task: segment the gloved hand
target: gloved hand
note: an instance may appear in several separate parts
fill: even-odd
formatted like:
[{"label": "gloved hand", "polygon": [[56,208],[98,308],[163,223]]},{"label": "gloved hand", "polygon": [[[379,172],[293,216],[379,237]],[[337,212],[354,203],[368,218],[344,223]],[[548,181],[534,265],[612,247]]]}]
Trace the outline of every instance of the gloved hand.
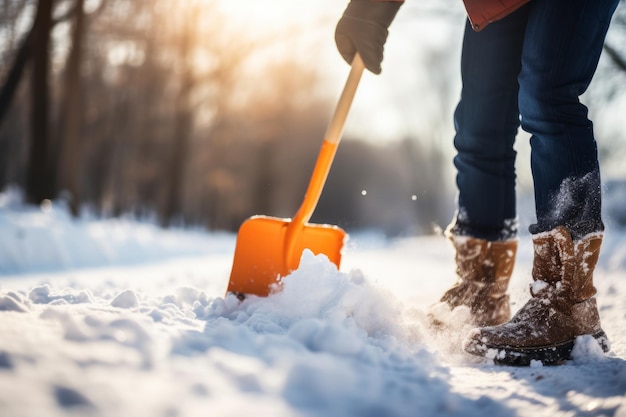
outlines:
[{"label": "gloved hand", "polygon": [[356,52],[360,53],[366,68],[373,73],[380,74],[384,47],[388,34],[388,29],[403,1],[357,0],[351,0],[336,27],[335,39],[338,50],[346,61],[351,64]]}]

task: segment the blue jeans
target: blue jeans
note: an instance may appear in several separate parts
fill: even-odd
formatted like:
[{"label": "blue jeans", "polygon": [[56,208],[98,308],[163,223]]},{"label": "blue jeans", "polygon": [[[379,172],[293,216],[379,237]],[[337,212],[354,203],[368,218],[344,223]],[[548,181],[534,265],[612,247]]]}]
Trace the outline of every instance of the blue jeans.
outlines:
[{"label": "blue jeans", "polygon": [[492,23],[480,32],[474,32],[468,22],[465,31],[461,62],[462,94],[454,115],[456,134],[454,141],[457,154],[453,161],[457,169],[458,203],[457,215],[450,229],[452,233],[490,240],[502,240],[514,237],[517,232],[515,153],[513,146],[519,126],[531,134],[531,167],[533,176],[537,222],[530,227],[531,234],[546,231],[560,225],[566,226],[575,238],[604,228],[601,218],[601,191],[597,149],[591,121],[587,118],[587,109],[578,99],[585,92],[594,75],[611,18],[619,0],[533,0],[502,20]]}]

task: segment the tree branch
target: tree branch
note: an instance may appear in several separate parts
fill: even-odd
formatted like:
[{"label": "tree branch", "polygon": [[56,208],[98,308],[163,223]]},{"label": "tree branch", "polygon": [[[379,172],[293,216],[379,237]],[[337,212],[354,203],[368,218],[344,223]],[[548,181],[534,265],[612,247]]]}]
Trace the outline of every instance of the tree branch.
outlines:
[{"label": "tree branch", "polygon": [[620,55],[618,51],[607,43],[605,43],[603,47],[604,51],[606,52],[609,57],[618,68],[626,73],[626,58]]},{"label": "tree branch", "polygon": [[0,127],[9,109],[25,68],[27,64],[30,60],[35,29],[36,29],[34,25],[33,27],[24,38],[18,50],[11,68],[8,73],[7,78],[0,92]]}]

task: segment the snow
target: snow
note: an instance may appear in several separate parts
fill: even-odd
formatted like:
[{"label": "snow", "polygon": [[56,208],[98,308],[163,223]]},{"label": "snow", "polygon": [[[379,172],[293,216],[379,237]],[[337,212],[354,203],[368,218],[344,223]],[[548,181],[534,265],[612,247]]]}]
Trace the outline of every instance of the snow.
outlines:
[{"label": "snow", "polygon": [[[354,234],[347,245],[340,271],[323,257],[304,252],[300,268],[285,279],[282,291],[267,298],[250,297],[241,302],[225,293],[236,236],[192,230],[162,230],[152,224],[133,220],[89,219],[71,220],[63,208],[54,204],[43,209],[22,206],[6,195],[0,199],[0,415],[4,417],[49,416],[347,416],[626,416],[626,250],[626,232],[608,231],[596,279],[601,318],[613,350],[605,356],[591,337],[578,337],[571,360],[560,366],[547,366],[535,361],[527,368],[503,367],[464,353],[459,346],[472,327],[465,324],[466,312],[454,311],[456,327],[438,332],[427,326],[426,311],[454,281],[453,255],[449,242],[440,235],[389,240],[374,234]],[[511,300],[516,310],[529,298],[532,249],[529,237],[521,235],[517,266],[511,284]]]}]

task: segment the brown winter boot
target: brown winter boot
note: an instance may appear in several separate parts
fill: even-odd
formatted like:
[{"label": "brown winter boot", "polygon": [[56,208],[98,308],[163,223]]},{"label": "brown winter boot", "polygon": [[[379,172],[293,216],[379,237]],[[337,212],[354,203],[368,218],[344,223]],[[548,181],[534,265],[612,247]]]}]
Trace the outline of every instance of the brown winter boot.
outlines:
[{"label": "brown winter boot", "polygon": [[606,353],[609,349],[609,344],[601,325],[595,297],[596,290],[592,283],[593,272],[598,259],[603,236],[601,232],[590,234],[575,242],[565,227],[560,226],[550,231],[533,236],[534,250],[533,276],[534,282],[531,286],[531,298],[508,323],[498,326],[486,327],[472,330],[463,343],[465,350],[470,353],[491,358],[497,363],[509,365],[529,365],[532,360],[540,361],[544,364],[554,364],[569,358],[577,336],[592,335]]},{"label": "brown winter boot", "polygon": [[442,312],[449,312],[460,306],[465,306],[469,308],[471,316],[471,324],[478,326],[490,326],[505,323],[510,317],[509,297],[506,293],[514,265],[517,248],[517,239],[493,242],[475,238],[451,235],[450,239],[456,251],[455,258],[458,279],[454,286],[445,293],[438,304],[432,307],[430,313],[431,322],[436,326],[443,326],[446,321]]}]

